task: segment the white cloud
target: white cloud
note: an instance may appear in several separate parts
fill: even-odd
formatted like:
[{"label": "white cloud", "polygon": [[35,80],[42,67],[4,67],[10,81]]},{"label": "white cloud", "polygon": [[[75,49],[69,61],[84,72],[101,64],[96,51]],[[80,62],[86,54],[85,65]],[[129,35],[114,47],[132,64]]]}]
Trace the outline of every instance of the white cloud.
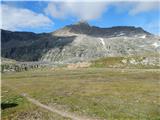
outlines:
[{"label": "white cloud", "polygon": [[35,28],[44,27],[48,27],[52,24],[54,23],[46,16],[45,15],[36,13],[28,9],[12,7],[4,4],[2,4],[1,7],[1,16],[2,24],[1,28],[3,29],[12,30],[17,30],[25,28]]},{"label": "white cloud", "polygon": [[55,18],[59,18],[63,19],[72,16],[81,19],[86,20],[90,20],[100,18],[102,15],[106,10],[109,6],[114,6],[117,11],[117,12],[121,12],[126,11],[131,15],[136,15],[140,13],[147,12],[156,9],[160,8],[159,7],[159,2],[155,1],[142,1],[140,0],[139,2],[135,1],[127,0],[129,1],[118,1],[116,2],[112,1],[108,2],[104,1],[94,2],[77,2],[74,0],[71,1],[67,0],[65,1],[67,2],[50,2],[46,8],[44,10],[47,15],[50,15]]},{"label": "white cloud", "polygon": [[136,15],[140,13],[145,13],[153,10],[157,10],[159,9],[160,11],[160,2],[158,1],[144,1],[140,0],[139,2],[135,1],[130,1],[128,0],[128,1],[112,2],[111,6],[112,5],[113,5],[118,13],[127,12],[130,14],[128,15]]},{"label": "white cloud", "polygon": [[142,2],[136,2],[136,4],[133,4],[135,5],[131,8],[133,9],[130,9],[129,14],[131,15],[135,15],[140,13],[147,12],[152,10],[159,9],[160,5],[159,6],[160,3],[155,1],[153,2],[146,2],[142,1],[144,2],[140,1]]},{"label": "white cloud", "polygon": [[88,20],[96,19],[100,17],[101,17],[101,16],[104,12],[106,9],[106,7],[108,3],[106,2],[75,2],[71,1],[73,2],[65,1],[67,2],[60,2],[58,3],[54,2],[50,2],[45,10],[45,13],[52,16],[52,17],[59,18],[65,18],[71,16],[75,17],[79,19]]}]

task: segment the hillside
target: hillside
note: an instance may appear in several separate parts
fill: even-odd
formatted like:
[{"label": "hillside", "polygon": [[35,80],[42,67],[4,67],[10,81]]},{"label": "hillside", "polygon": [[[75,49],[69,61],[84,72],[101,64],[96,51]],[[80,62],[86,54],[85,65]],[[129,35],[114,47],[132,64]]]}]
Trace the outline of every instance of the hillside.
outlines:
[{"label": "hillside", "polygon": [[36,34],[29,32],[14,32],[3,30],[1,30],[2,38],[2,57],[14,59],[18,61],[38,61],[58,64],[73,63],[83,61],[88,61],[93,60],[98,58],[107,57],[129,56],[133,55],[154,54],[160,54],[160,38],[138,27],[128,26],[120,26],[109,28],[100,28],[95,26],[91,26],[85,22],[78,22],[78,23],[71,25],[66,26],[56,31],[49,33]]}]

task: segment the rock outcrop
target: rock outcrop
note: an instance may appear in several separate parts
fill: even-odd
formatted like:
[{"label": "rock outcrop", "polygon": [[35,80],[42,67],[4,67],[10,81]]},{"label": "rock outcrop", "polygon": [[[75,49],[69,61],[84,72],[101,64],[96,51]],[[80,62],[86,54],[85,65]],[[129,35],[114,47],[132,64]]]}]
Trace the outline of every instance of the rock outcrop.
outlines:
[{"label": "rock outcrop", "polygon": [[95,59],[103,57],[109,57],[138,55],[149,54],[160,54],[160,37],[153,35],[139,27],[125,26],[121,26],[109,28],[102,28],[91,26],[85,22],[80,22],[75,24],[66,26],[63,28],[58,30],[51,33],[46,33],[38,34],[27,32],[14,32],[2,30],[1,32],[2,42],[2,57],[14,59],[20,61],[38,61],[52,63],[57,64],[61,64],[81,62],[89,61]]}]

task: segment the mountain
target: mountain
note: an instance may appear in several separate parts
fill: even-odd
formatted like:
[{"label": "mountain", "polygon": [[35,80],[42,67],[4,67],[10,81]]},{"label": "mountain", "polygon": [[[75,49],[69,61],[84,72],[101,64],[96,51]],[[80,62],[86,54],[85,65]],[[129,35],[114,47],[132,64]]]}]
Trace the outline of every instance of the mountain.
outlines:
[{"label": "mountain", "polygon": [[20,61],[37,61],[51,49],[55,49],[57,48],[61,50],[63,47],[64,46],[72,42],[75,38],[74,36],[68,37],[60,37],[54,36],[48,33],[37,34],[28,32],[14,32],[3,30],[1,30],[1,38],[2,44],[1,48],[2,52],[1,51],[2,57],[14,59]]},{"label": "mountain", "polygon": [[137,27],[137,28],[133,26],[119,26],[108,28],[100,28],[95,26],[91,26],[86,22],[80,22],[82,21],[79,22],[72,25],[69,25],[61,29],[54,32],[53,33],[53,34],[58,35],[69,36],[75,34],[73,35],[78,34],[83,34],[96,37],[103,37],[107,38],[114,37],[124,36],[131,37],[137,37],[137,36],[141,37],[143,35],[149,36],[153,35],[148,32],[144,31],[141,27]]},{"label": "mountain", "polygon": [[30,32],[14,32],[3,30],[1,30],[2,52],[2,57],[14,59],[20,61],[39,61],[43,62],[62,63],[70,63],[82,61],[86,61],[109,56],[128,56],[132,55],[155,54],[160,54],[160,38],[146,31],[139,27],[127,26],[120,26],[108,28],[101,28],[94,26],[90,26],[87,22],[81,21],[80,22],[70,25],[65,26],[65,27],[53,32],[49,33],[45,33],[37,34]]}]

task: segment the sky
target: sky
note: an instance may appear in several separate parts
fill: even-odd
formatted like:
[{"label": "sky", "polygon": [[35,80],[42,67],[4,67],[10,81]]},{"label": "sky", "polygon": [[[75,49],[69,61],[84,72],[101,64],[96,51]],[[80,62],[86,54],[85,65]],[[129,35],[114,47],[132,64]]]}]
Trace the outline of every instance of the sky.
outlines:
[{"label": "sky", "polygon": [[65,26],[66,25],[73,24],[81,20],[87,21],[90,25],[95,26],[101,27],[124,26],[132,26],[141,27],[147,31],[160,36],[160,1],[125,1],[116,1],[98,0],[93,2],[89,1],[68,0],[57,2],[59,1],[8,1],[2,0],[0,4],[1,14],[0,19],[1,17],[1,29],[9,30],[14,31],[28,31],[37,33],[48,32],[52,32],[56,30]]}]

